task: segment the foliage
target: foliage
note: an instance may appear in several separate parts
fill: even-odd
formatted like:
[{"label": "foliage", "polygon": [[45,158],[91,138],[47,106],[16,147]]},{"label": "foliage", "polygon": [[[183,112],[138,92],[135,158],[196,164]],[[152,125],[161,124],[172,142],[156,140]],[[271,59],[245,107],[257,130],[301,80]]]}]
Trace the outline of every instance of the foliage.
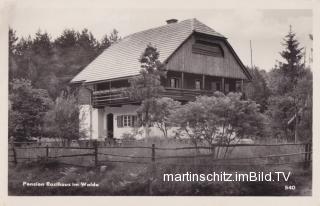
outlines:
[{"label": "foliage", "polygon": [[312,72],[308,69],[305,66],[301,61],[302,57],[303,57],[302,48],[299,47],[299,43],[291,29],[285,38],[283,45],[285,46],[284,50],[280,53],[285,62],[281,62],[277,65],[268,73],[267,84],[271,92],[268,102],[269,107],[267,113],[271,120],[270,123],[272,134],[275,138],[287,141],[296,141],[298,140],[303,141],[311,139],[312,135]]},{"label": "foliage", "polygon": [[229,145],[232,141],[244,138],[252,138],[263,135],[262,133],[264,125],[264,115],[259,112],[259,105],[250,100],[241,100],[241,94],[233,93],[229,93],[226,97],[223,93],[217,92],[212,97],[202,96],[197,97],[196,101],[187,103],[176,110],[171,117],[171,121],[176,124],[180,125],[181,129],[185,131],[195,146],[201,140],[205,140],[210,145],[216,143]]},{"label": "foliage", "polygon": [[[169,121],[169,116],[177,109],[181,106],[181,103],[170,98],[164,97],[160,98],[153,99],[154,102],[151,105],[150,112],[149,110],[150,115],[150,119],[151,123],[161,130],[163,134],[167,139],[168,135],[168,129],[172,126]],[[139,113],[140,112],[146,107],[145,102],[143,102],[139,109]]]},{"label": "foliage", "polygon": [[284,41],[282,44],[285,48],[284,50],[280,52],[280,54],[285,61],[280,63],[280,68],[289,78],[292,84],[296,84],[299,77],[300,77],[302,70],[303,72],[304,64],[300,62],[303,56],[302,50],[304,49],[299,47],[300,44],[296,38],[296,34],[292,31],[291,26],[290,27],[289,33],[285,36]]},{"label": "foliage", "polygon": [[79,109],[76,96],[72,94],[66,94],[62,93],[55,101],[55,102],[45,116],[45,120],[47,132],[60,138],[68,140],[77,139],[85,135],[86,131],[79,131],[79,123],[81,123],[81,117],[79,121]]},{"label": "foliage", "polygon": [[163,64],[158,60],[159,56],[159,53],[156,48],[149,44],[144,51],[141,56],[139,60],[141,66],[140,75],[134,77],[129,80],[130,84],[130,88],[128,89],[127,93],[131,99],[136,100],[143,100],[148,99],[159,96],[159,93],[163,91],[163,88],[160,83],[161,77],[165,77],[165,69]]},{"label": "foliage", "polygon": [[135,135],[129,132],[126,132],[128,133],[124,133],[121,137],[121,140],[126,141],[132,141],[136,140]]},{"label": "foliage", "polygon": [[294,91],[293,90],[294,95],[296,98],[296,102],[298,110],[298,127],[297,129],[298,133],[298,137],[300,141],[311,141],[312,139],[312,102],[313,104],[312,95],[313,95],[312,90],[312,74],[310,70],[307,70],[307,73],[303,78],[299,79]]},{"label": "foliage", "polygon": [[[67,138],[75,138],[79,137],[79,117],[76,110],[76,103],[73,97],[58,96],[63,92],[68,92],[70,80],[105,49],[120,39],[116,30],[109,35],[105,36],[103,42],[108,40],[109,44],[105,44],[96,40],[92,33],[85,29],[80,32],[70,29],[64,30],[62,34],[53,40],[48,33],[39,30],[34,36],[18,38],[15,31],[9,27],[9,83],[10,81],[9,98],[10,105],[9,114],[9,136],[13,135],[18,138],[30,136],[53,135],[57,131],[59,136]],[[52,103],[51,99],[56,99],[55,104],[47,115],[45,121],[44,117],[49,108]],[[64,109],[58,108],[63,105],[67,107]],[[44,121],[48,127],[43,128]]]},{"label": "foliage", "polygon": [[150,111],[151,107],[155,104],[155,98],[159,96],[160,92],[162,92],[163,88],[160,83],[161,83],[161,78],[165,76],[165,68],[163,64],[159,60],[159,53],[156,48],[149,44],[144,51],[141,56],[139,60],[141,66],[140,75],[136,76],[129,80],[130,84],[130,88],[123,93],[129,96],[131,100],[141,101],[142,103],[138,110],[139,119],[141,123],[146,129],[146,135],[148,136],[149,132],[149,128],[152,124],[150,116]]},{"label": "foliage", "polygon": [[20,78],[29,79],[34,87],[44,89],[48,91],[51,98],[54,99],[59,96],[60,92],[66,90],[71,79],[85,67],[105,49],[120,39],[116,30],[113,31],[110,35],[106,35],[100,43],[87,29],[84,29],[80,32],[70,29],[64,30],[60,36],[53,40],[48,33],[39,30],[32,39],[30,36],[28,38],[23,37],[19,39],[16,35],[14,30],[10,28],[9,31],[9,79]]},{"label": "foliage", "polygon": [[43,132],[43,118],[45,114],[48,110],[52,102],[46,90],[41,89],[37,89],[32,86],[30,80],[20,79],[14,79],[10,82],[9,89],[10,92],[9,97],[9,136],[13,136],[18,139],[33,136],[41,136]]},{"label": "foliage", "polygon": [[267,85],[266,77],[267,75],[265,71],[260,69],[256,67],[249,69],[253,78],[252,81],[245,85],[245,93],[248,98],[256,102],[260,105],[260,109],[262,113],[263,112],[268,108],[268,99],[270,95],[270,90]]},{"label": "foliage", "polygon": [[285,139],[286,141],[290,141],[292,137],[293,133],[293,131],[289,129],[287,123],[292,117],[295,113],[294,104],[294,99],[287,95],[285,96],[273,96],[269,98],[269,108],[267,112],[268,116],[272,119],[271,124],[271,128],[273,135],[274,138],[279,139]]},{"label": "foliage", "polygon": [[121,37],[117,34],[119,33],[116,29],[112,29],[114,30],[108,35],[105,35],[101,41],[99,47],[99,51],[101,52],[106,49],[113,44],[119,42],[117,41],[121,40]]}]

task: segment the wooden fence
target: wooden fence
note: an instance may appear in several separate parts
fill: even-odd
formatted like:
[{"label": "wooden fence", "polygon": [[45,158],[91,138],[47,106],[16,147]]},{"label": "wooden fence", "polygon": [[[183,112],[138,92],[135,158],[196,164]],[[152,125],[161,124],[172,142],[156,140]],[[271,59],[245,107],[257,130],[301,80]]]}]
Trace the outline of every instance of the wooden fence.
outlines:
[{"label": "wooden fence", "polygon": [[[196,166],[209,166],[208,162],[213,164],[216,166],[246,166],[296,164],[301,164],[305,169],[309,168],[312,160],[312,147],[311,143],[298,143],[276,144],[243,144],[221,145],[214,145],[214,147],[230,148],[245,147],[263,147],[272,148],[288,146],[300,146],[304,148],[304,151],[277,154],[252,156],[229,158],[217,158],[212,152],[212,147],[203,146],[193,147],[177,147],[173,148],[163,147],[156,147],[155,143],[150,146],[125,146],[119,145],[99,146],[97,142],[93,142],[92,146],[84,147],[80,147],[71,146],[67,147],[59,146],[51,146],[25,145],[25,143],[19,142],[11,142],[9,149],[9,162],[13,162],[15,165],[21,162],[32,160],[37,160],[41,159],[46,161],[52,159],[58,159],[80,157],[89,157],[93,160],[91,164],[86,166],[97,166],[104,165],[108,163],[146,164],[159,165],[163,164],[163,165],[190,166],[190,164],[186,163],[179,164],[175,162],[167,162],[163,160],[178,159],[196,159],[205,158],[210,160],[203,164],[196,164]],[[237,162],[255,160],[268,160],[278,158],[292,157],[293,156],[300,156],[301,161],[265,162],[261,161],[252,163],[245,163],[232,164],[233,160]],[[202,150],[211,151],[204,154],[199,153],[184,155],[156,155],[161,151],[171,151],[194,150]],[[140,156],[142,155],[132,155],[116,154],[104,151],[110,151],[115,149],[129,150],[129,152],[134,149],[143,150],[149,150],[148,155]],[[53,155],[49,152],[54,149],[60,149],[64,151],[86,150],[91,152],[76,154],[63,154]],[[42,155],[35,157],[29,157],[19,156],[17,151],[21,151],[22,150],[31,150],[31,152],[42,151]],[[109,159],[114,157],[119,158],[115,160]],[[80,165],[72,164],[76,166],[83,166],[85,165]],[[102,157],[108,157],[106,159]],[[123,160],[120,158],[126,158]]]}]

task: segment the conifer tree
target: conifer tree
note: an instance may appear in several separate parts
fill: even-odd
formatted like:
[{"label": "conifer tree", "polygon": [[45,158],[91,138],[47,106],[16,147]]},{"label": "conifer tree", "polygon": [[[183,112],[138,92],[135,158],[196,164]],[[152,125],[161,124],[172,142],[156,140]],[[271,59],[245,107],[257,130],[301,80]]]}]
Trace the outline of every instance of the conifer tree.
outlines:
[{"label": "conifer tree", "polygon": [[290,81],[292,84],[296,84],[299,77],[304,67],[304,65],[301,61],[303,57],[303,47],[300,47],[300,44],[296,38],[296,35],[292,30],[291,24],[290,26],[289,33],[285,36],[284,41],[282,44],[285,48],[280,54],[285,61],[280,63],[280,68],[284,74],[285,73],[288,76]]}]

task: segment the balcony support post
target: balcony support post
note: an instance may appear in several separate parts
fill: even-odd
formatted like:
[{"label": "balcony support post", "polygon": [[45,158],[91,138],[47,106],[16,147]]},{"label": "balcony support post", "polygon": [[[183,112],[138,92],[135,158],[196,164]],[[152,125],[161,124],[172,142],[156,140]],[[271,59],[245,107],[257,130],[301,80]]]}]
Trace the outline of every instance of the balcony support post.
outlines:
[{"label": "balcony support post", "polygon": [[184,72],[181,72],[181,88],[184,88]]},{"label": "balcony support post", "polygon": [[206,89],[205,88],[205,76],[206,75],[202,74],[202,90]]},{"label": "balcony support post", "polygon": [[221,90],[224,94],[225,92],[225,80],[223,76],[222,78],[221,81],[222,79],[221,84],[222,82],[221,87],[222,87]]},{"label": "balcony support post", "polygon": [[245,80],[241,79],[241,93],[245,92],[244,91],[244,81]]}]

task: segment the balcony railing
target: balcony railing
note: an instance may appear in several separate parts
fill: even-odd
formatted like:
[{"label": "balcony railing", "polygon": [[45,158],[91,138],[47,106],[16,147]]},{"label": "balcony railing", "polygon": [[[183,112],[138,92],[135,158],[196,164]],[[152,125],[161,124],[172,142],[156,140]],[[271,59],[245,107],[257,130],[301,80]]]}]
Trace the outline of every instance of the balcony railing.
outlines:
[{"label": "balcony railing", "polygon": [[[123,88],[119,89],[115,89],[98,91],[94,91],[93,94],[92,98],[93,106],[95,107],[99,107],[117,105],[130,104],[135,103],[139,103],[139,101],[130,99],[128,96],[124,95],[124,90],[125,92],[126,88]],[[170,88],[166,87],[164,92],[161,93],[161,96],[165,97],[169,97],[176,100],[181,101],[190,101],[195,100],[196,96],[203,95],[205,95],[209,96],[213,94],[213,91],[205,90],[184,89],[178,88]]]}]

